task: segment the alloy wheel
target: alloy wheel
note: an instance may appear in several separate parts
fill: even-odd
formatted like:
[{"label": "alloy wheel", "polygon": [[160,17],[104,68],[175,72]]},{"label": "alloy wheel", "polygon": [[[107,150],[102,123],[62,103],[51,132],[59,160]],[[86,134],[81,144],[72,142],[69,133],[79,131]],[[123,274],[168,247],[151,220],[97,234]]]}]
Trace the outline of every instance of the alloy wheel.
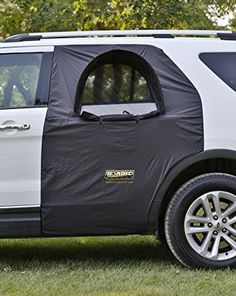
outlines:
[{"label": "alloy wheel", "polygon": [[217,261],[230,259],[236,256],[236,195],[223,191],[212,191],[198,197],[189,207],[185,216],[184,227],[185,235],[190,246],[199,254],[203,257],[208,259]]}]

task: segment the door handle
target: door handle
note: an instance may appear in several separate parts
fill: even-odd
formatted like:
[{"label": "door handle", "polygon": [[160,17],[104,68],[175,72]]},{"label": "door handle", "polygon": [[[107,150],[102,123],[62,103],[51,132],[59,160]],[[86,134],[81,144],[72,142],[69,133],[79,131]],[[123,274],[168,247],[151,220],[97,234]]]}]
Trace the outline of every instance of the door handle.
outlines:
[{"label": "door handle", "polygon": [[10,125],[0,125],[0,131],[13,130],[22,131],[29,130],[30,128],[30,124],[19,124],[21,125],[16,124],[12,124]]}]

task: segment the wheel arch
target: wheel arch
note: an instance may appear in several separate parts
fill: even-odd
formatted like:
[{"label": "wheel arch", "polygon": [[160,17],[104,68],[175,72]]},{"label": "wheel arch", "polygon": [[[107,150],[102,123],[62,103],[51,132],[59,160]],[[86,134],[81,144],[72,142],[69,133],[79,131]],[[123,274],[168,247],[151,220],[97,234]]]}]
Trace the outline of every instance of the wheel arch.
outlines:
[{"label": "wheel arch", "polygon": [[166,210],[171,198],[178,188],[186,182],[193,178],[197,176],[205,173],[218,172],[227,173],[236,176],[236,151],[232,150],[222,149],[216,149],[212,150],[208,150],[204,151],[192,156],[187,157],[175,165],[169,172],[165,178],[156,192],[153,200],[149,209],[149,233],[155,233],[155,235],[160,237],[164,237],[164,219]]}]

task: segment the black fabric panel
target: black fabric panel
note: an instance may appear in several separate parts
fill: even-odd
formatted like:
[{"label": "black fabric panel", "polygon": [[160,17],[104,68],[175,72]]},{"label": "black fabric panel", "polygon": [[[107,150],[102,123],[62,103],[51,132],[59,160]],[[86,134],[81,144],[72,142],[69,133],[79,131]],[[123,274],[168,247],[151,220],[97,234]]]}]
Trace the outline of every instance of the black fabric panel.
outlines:
[{"label": "black fabric panel", "polygon": [[[135,45],[116,46],[108,45],[106,46],[78,46],[56,47],[54,57],[49,110],[46,118],[43,141],[42,164],[42,229],[45,234],[56,235],[113,234],[142,233],[148,230],[148,213],[157,189],[172,166],[182,159],[203,150],[203,134],[201,100],[195,88],[180,70],[161,50],[151,46]],[[107,51],[114,50],[128,50],[137,53],[150,63],[159,79],[163,94],[165,113],[137,121],[96,121],[84,120],[74,113],[75,99],[78,82],[84,70],[93,59]],[[106,184],[104,177],[105,170],[124,169],[135,170],[135,177],[132,183]]]},{"label": "black fabric panel", "polygon": [[[157,52],[162,53],[161,50],[151,46],[143,47],[145,46],[134,46],[128,45],[124,46],[116,45],[110,46],[112,45],[105,46],[99,45],[101,46],[79,46],[55,47],[52,77],[50,100],[50,106],[48,114],[48,117],[59,116],[63,116],[75,110],[75,99],[78,83],[83,76],[82,75],[92,61],[94,61],[99,56],[105,53],[110,53],[112,51],[126,50],[139,55],[146,60],[150,65],[156,56]],[[158,104],[163,108],[162,97]],[[157,88],[156,82],[152,87]],[[160,91],[160,97],[163,95]],[[94,70],[92,66],[90,70]],[[156,74],[159,74],[155,71]]]}]

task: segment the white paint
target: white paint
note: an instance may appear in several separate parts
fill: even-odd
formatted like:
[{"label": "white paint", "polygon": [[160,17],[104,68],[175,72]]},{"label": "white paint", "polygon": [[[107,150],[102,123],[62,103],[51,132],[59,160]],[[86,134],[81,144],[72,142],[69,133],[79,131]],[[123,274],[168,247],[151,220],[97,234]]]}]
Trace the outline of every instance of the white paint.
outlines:
[{"label": "white paint", "polygon": [[12,123],[19,125],[30,124],[30,129],[23,131],[0,131],[0,207],[5,206],[21,206],[25,205],[38,206],[40,205],[41,192],[41,158],[42,134],[47,108],[48,107],[42,107],[38,108],[6,109],[0,110],[0,125],[4,125]]},{"label": "white paint", "polygon": [[15,47],[13,43],[12,45],[14,46],[11,47],[2,46],[2,43],[0,46],[0,54],[8,53],[24,53],[31,52],[29,53],[44,52],[53,52],[54,50],[54,46],[40,46],[34,47],[36,46],[30,46],[30,44],[25,44],[28,46],[18,47],[20,46],[16,46]]},{"label": "white paint", "polygon": [[[41,200],[41,158],[42,136],[47,107],[26,107],[28,108],[5,109],[0,109],[0,125],[17,125],[30,124],[30,130],[20,131],[13,130],[9,131],[0,131],[0,207],[40,206]],[[0,54],[15,53],[48,52],[53,51],[54,47],[28,47],[21,48],[0,48]]]}]

